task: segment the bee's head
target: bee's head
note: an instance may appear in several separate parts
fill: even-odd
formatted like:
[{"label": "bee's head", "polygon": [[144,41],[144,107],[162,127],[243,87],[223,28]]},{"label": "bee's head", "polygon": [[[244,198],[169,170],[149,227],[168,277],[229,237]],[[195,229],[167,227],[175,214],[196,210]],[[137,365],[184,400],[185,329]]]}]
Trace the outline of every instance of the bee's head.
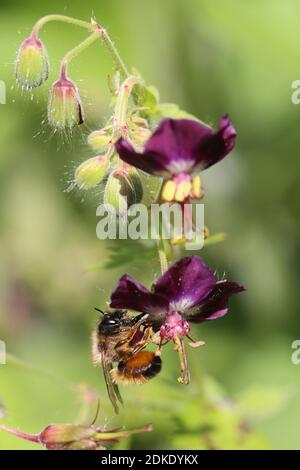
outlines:
[{"label": "bee's head", "polygon": [[104,312],[102,317],[99,323],[98,330],[100,334],[107,336],[113,335],[118,333],[122,327],[126,327],[127,326],[131,327],[134,322],[134,318],[126,315],[126,311],[122,310],[116,310],[112,312]]}]

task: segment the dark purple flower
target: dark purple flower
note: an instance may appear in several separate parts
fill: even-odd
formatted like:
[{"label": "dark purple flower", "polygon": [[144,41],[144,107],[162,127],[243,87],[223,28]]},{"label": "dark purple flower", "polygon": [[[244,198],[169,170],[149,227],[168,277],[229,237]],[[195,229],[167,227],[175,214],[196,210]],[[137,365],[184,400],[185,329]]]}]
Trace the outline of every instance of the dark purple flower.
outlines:
[{"label": "dark purple flower", "polygon": [[150,291],[127,274],[121,277],[116,288],[111,296],[110,307],[118,309],[127,309],[149,314],[147,322],[151,323],[160,342],[173,340],[177,351],[181,350],[181,355],[184,359],[181,364],[182,375],[180,382],[189,383],[189,374],[182,337],[187,336],[192,341],[191,345],[202,345],[203,341],[196,343],[189,337],[190,323],[198,323],[222,317],[227,313],[229,296],[245,290],[243,286],[227,280],[217,281],[214,274],[204,263],[200,257],[191,256],[183,258],[174,264],[162,275],[155,281]]},{"label": "dark purple flower", "polygon": [[[156,280],[150,291],[137,281],[126,274],[121,277],[116,288],[112,294],[110,307],[120,309],[129,309],[149,314],[149,320],[158,328],[174,326],[174,334],[168,329],[168,339],[172,339],[176,335],[175,331],[179,324],[187,321],[197,323],[218,318],[225,315],[228,310],[228,300],[231,295],[245,290],[243,286],[226,280],[217,281],[213,273],[204,263],[200,257],[192,256],[183,258],[174,264],[162,275]],[[174,316],[177,320],[174,325]]]},{"label": "dark purple flower", "polygon": [[166,200],[177,200],[181,202],[189,197],[201,197],[200,189],[193,185],[189,175],[207,168],[221,160],[232,150],[235,144],[236,131],[227,115],[221,117],[219,130],[215,131],[206,125],[194,120],[184,119],[167,119],[163,120],[147,142],[142,153],[137,152],[129,142],[121,137],[116,144],[116,149],[121,159],[130,164],[152,175],[172,178],[172,184],[169,184],[166,193]]}]

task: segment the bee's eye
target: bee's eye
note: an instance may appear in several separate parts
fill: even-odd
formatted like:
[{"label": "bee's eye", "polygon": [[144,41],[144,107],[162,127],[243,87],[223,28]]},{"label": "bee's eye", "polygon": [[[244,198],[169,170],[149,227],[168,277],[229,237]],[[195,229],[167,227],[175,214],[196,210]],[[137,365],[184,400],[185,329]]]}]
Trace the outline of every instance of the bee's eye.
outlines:
[{"label": "bee's eye", "polygon": [[108,322],[106,323],[113,325],[111,324],[116,324],[116,321],[114,320],[108,320]]}]

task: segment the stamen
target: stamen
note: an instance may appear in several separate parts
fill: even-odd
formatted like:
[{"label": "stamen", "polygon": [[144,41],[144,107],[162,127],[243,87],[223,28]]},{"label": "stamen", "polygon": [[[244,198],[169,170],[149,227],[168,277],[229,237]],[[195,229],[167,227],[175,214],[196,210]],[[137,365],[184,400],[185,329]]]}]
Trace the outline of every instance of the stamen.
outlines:
[{"label": "stamen", "polygon": [[175,200],[178,202],[184,202],[190,195],[192,185],[190,181],[182,181],[177,187],[175,196]]},{"label": "stamen", "polygon": [[198,199],[201,197],[202,190],[201,179],[199,175],[198,175],[194,177],[192,183],[192,188],[193,196]]},{"label": "stamen", "polygon": [[165,201],[170,202],[174,200],[175,193],[176,189],[176,185],[174,181],[170,180],[169,180],[164,184],[162,192],[162,199]]},{"label": "stamen", "polygon": [[178,382],[186,385],[190,383],[190,371],[188,362],[185,349],[184,342],[183,338],[176,336],[174,339],[175,346],[174,350],[179,354],[181,377],[178,378]]}]

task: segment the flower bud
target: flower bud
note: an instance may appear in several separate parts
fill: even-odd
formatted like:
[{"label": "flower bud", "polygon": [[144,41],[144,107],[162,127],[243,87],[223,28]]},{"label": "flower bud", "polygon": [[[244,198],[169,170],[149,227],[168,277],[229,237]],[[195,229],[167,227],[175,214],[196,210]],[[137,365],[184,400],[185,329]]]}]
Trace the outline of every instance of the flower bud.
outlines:
[{"label": "flower bud", "polygon": [[145,127],[147,128],[148,127],[148,123],[146,119],[139,116],[133,116],[131,119],[132,123],[138,126]]},{"label": "flower bud", "polygon": [[106,443],[117,442],[121,439],[126,438],[136,433],[152,431],[152,425],[147,425],[131,430],[105,430],[99,427],[69,424],[54,424],[48,425],[39,435],[34,435],[17,430],[0,424],[0,429],[20,438],[34,443],[41,444],[48,450],[105,450]]},{"label": "flower bud", "polygon": [[49,73],[49,61],[47,52],[43,43],[33,34],[24,41],[21,45],[17,55],[15,70],[17,82],[23,87],[28,90],[38,87],[44,83],[48,79]]},{"label": "flower bud", "polygon": [[40,441],[46,448],[50,449],[61,448],[65,445],[73,442],[77,442],[82,440],[86,440],[90,438],[95,434],[95,430],[91,427],[69,424],[54,424],[46,427],[42,432],[39,437]]},{"label": "flower bud", "polygon": [[108,169],[109,165],[109,159],[104,156],[97,156],[89,159],[85,161],[79,165],[75,172],[75,181],[77,185],[80,189],[89,189],[94,187],[100,183],[103,179]]},{"label": "flower bud", "polygon": [[53,84],[48,103],[48,120],[50,125],[56,129],[60,130],[71,129],[75,126],[84,123],[83,111],[81,102],[77,87],[73,82],[66,77],[65,73],[62,73],[60,79]]},{"label": "flower bud", "polygon": [[143,127],[138,125],[136,126],[131,127],[130,131],[130,135],[135,144],[139,146],[143,147],[144,145],[150,137],[152,133],[151,132],[147,127]]},{"label": "flower bud", "polygon": [[140,203],[143,196],[143,189],[140,177],[137,171],[132,167],[128,170],[119,169],[114,171],[109,175],[104,192],[104,203],[112,205],[116,210],[120,214],[124,213],[132,204]]},{"label": "flower bud", "polygon": [[107,134],[106,130],[102,129],[104,130],[97,130],[92,132],[88,137],[88,143],[92,149],[96,151],[97,152],[104,152],[106,151],[108,146],[112,143],[112,139],[111,134]]}]

